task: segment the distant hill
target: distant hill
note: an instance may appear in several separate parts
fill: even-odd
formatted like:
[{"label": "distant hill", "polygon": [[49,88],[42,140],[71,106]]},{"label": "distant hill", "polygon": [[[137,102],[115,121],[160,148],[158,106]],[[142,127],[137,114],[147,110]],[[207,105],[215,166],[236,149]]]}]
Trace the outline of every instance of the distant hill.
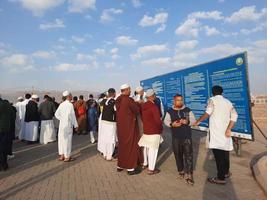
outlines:
[{"label": "distant hill", "polygon": [[[55,97],[57,102],[60,102],[62,97],[62,91],[51,90],[47,91],[34,91],[34,92],[25,90],[27,91],[0,91],[0,93],[2,97],[2,99],[6,99],[11,102],[13,103],[17,102],[17,98],[20,96],[25,97],[23,96],[27,93],[33,94],[33,93],[38,95],[39,96],[41,101],[42,101],[44,95],[46,94],[52,97]],[[98,97],[100,93],[93,92],[87,91],[71,91],[74,97],[75,96],[84,95],[85,100],[88,99],[89,94],[93,94],[94,96],[94,98],[98,98]]]}]

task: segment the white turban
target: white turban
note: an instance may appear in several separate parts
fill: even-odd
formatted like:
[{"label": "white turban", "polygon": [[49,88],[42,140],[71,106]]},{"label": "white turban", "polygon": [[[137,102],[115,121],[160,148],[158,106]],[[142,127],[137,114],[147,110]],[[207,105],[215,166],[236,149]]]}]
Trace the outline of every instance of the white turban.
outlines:
[{"label": "white turban", "polygon": [[68,91],[64,91],[63,93],[63,97],[66,97],[70,95],[70,92]]},{"label": "white turban", "polygon": [[150,97],[154,95],[155,93],[153,89],[148,89],[146,92],[146,97]]},{"label": "white turban", "polygon": [[16,99],[18,100],[23,100],[23,96],[22,98],[21,96]]},{"label": "white turban", "polygon": [[130,88],[130,85],[128,84],[125,84],[121,85],[120,89],[122,90],[125,89]]},{"label": "white turban", "polygon": [[139,87],[136,87],[135,91],[138,92],[139,92],[143,91],[143,87],[141,86],[137,86]]},{"label": "white turban", "polygon": [[33,99],[38,99],[38,95],[34,94],[30,97]]}]

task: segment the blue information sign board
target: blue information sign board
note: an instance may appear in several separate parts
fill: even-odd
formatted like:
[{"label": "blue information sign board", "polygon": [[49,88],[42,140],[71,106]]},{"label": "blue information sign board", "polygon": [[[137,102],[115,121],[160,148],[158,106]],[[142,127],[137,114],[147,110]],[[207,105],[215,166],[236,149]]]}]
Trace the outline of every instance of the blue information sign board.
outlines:
[{"label": "blue information sign board", "polygon": [[[250,93],[248,81],[248,72],[247,53],[243,52],[235,55],[213,61],[170,73],[143,80],[139,83],[144,87],[145,91],[150,88],[154,89],[156,93],[162,100],[165,110],[171,107],[173,102],[173,96],[178,93],[183,95],[185,103],[194,113],[197,118],[201,116],[205,112],[207,101],[211,96],[211,88],[215,85],[219,85],[223,87],[224,91],[223,95],[233,103],[238,113],[238,120],[233,130],[233,136],[246,139],[253,140],[253,135],[252,120],[250,102]],[[208,128],[208,122],[206,121],[199,125],[204,128]]]}]

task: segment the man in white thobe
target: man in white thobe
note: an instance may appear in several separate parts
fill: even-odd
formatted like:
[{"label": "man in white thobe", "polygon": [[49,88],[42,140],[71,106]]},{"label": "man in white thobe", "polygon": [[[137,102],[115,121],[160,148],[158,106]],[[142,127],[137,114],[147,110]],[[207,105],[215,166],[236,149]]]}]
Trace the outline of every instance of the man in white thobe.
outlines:
[{"label": "man in white thobe", "polygon": [[[144,90],[142,86],[138,86],[135,90],[135,92],[134,101],[140,104],[141,105],[146,102],[145,94]],[[143,123],[141,118],[141,114],[140,113],[137,117],[139,130],[140,135],[142,136],[144,132],[143,129]]]},{"label": "man in white thobe", "polygon": [[37,141],[38,139],[39,123],[40,117],[39,119],[38,106],[38,101],[39,97],[35,94],[33,94],[31,98],[31,99],[26,106],[25,121],[25,132],[24,139],[28,142],[26,143],[31,144]]},{"label": "man in white thobe", "polygon": [[44,98],[44,100],[40,105],[38,110],[40,114],[41,125],[40,136],[40,143],[43,144],[47,144],[50,142],[56,141],[56,136],[53,119],[55,111],[56,111],[55,104],[53,103],[51,98],[47,95],[45,95]]},{"label": "man in white thobe", "polygon": [[151,175],[159,173],[160,171],[159,169],[155,169],[156,162],[157,160],[157,156],[160,143],[163,142],[161,135],[163,129],[159,111],[157,106],[155,104],[156,95],[153,89],[149,89],[146,93],[147,100],[148,101],[141,105],[141,110],[143,123],[144,133],[140,139],[138,143],[139,147],[143,147],[143,153],[144,159],[143,168],[144,170],[147,166],[148,168],[148,174]]},{"label": "man in white thobe", "polygon": [[115,99],[116,93],[115,89],[111,88],[108,91],[108,98],[103,100],[100,105],[103,107],[101,118],[101,133],[103,137],[101,142],[103,142],[103,156],[106,160],[110,161],[113,159],[112,156],[114,152],[116,144],[117,136],[116,117]]},{"label": "man in white thobe", "polygon": [[72,97],[71,93],[67,91],[66,90],[63,94],[64,102],[60,104],[55,114],[55,117],[60,121],[59,123],[58,142],[58,146],[59,156],[60,156],[59,160],[67,162],[74,160],[71,157],[72,139],[73,133],[73,126],[77,131],[78,125],[77,120],[75,114],[74,108],[72,102],[71,104]]},{"label": "man in white thobe", "polygon": [[217,177],[213,178],[208,178],[208,182],[215,184],[225,184],[226,180],[225,179],[230,177],[231,174],[229,170],[230,166],[229,156],[229,152],[233,150],[233,144],[231,136],[231,131],[234,126],[235,122],[237,121],[238,115],[232,103],[227,99],[222,96],[223,90],[222,86],[213,86],[212,91],[213,96],[209,99],[206,111],[196,122],[194,125],[198,125],[205,119],[209,118],[209,148],[212,149],[215,158],[217,169]]},{"label": "man in white thobe", "polygon": [[99,154],[103,155],[105,147],[104,146],[103,140],[102,127],[102,123],[100,122],[102,122],[101,118],[102,120],[102,116],[103,106],[101,104],[102,101],[106,99],[106,95],[105,97],[103,93],[98,100],[99,107],[100,109],[99,108],[100,112],[100,115],[98,121],[98,133],[97,146],[97,150],[101,153]]},{"label": "man in white thobe", "polygon": [[14,105],[17,111],[16,114],[15,132],[15,137],[18,137],[21,131],[21,121],[22,109],[23,103],[22,105],[23,99],[23,97],[18,97],[18,99],[16,100],[18,100],[16,104]]},{"label": "man in white thobe", "polygon": [[21,124],[21,126],[18,137],[19,137],[19,140],[24,140],[25,138],[25,118],[26,110],[26,106],[30,100],[31,96],[31,95],[27,93],[26,95],[25,93],[25,97],[24,101],[21,102],[19,109],[19,116]]}]

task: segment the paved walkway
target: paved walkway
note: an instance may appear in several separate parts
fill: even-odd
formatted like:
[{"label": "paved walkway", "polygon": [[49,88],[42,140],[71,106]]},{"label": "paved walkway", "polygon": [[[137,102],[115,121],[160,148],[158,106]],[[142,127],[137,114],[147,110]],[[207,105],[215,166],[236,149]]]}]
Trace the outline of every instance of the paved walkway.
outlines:
[{"label": "paved walkway", "polygon": [[206,177],[216,175],[215,167],[215,163],[210,153],[206,150],[204,134],[200,132],[195,132],[193,137],[194,141],[195,174],[195,186],[187,186],[183,181],[177,179],[177,173],[173,154],[170,145],[170,134],[167,128],[164,134],[165,140],[160,149],[160,153],[157,164],[162,171],[159,175],[151,176],[147,175],[145,171],[141,174],[136,176],[129,176],[124,172],[120,173],[116,172],[116,162],[108,162],[102,159],[98,154],[96,150],[96,144],[89,144],[89,135],[81,136],[74,136],[73,146],[74,154],[77,160],[70,163],[65,163],[57,161],[57,143],[52,143],[44,146],[39,144],[33,145],[26,145],[20,142],[16,142],[14,146],[15,158],[9,162],[10,166],[10,170],[6,172],[0,172],[0,199],[65,199],[88,199],[107,200],[112,199],[121,200],[125,199],[130,200],[178,200],[197,200],[201,199],[208,200],[226,199],[255,200],[263,200],[267,199],[263,192],[255,181],[251,173],[249,166],[250,161],[253,156],[267,150],[267,141],[263,140],[260,135],[256,135],[256,141],[243,144],[243,153],[242,157],[237,157],[233,152],[231,155],[231,169],[233,176],[225,186],[213,185],[206,182]]}]

